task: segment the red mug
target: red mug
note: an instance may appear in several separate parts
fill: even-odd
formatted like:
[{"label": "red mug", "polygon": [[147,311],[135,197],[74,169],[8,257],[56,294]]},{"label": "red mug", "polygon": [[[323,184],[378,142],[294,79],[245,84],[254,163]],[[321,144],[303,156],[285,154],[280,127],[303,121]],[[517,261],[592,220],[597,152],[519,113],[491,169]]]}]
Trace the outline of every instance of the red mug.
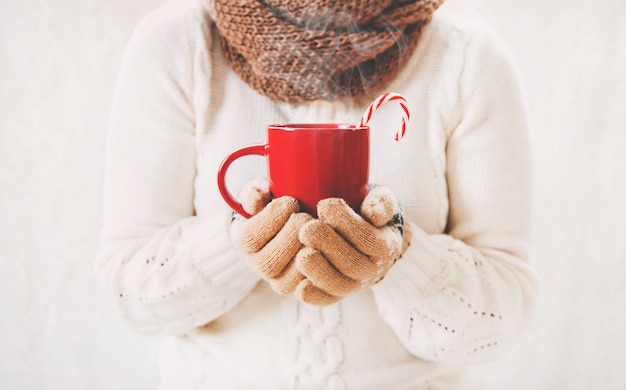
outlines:
[{"label": "red mug", "polygon": [[227,189],[225,179],[228,168],[236,159],[248,155],[260,155],[266,157],[270,193],[275,197],[291,196],[298,200],[301,210],[315,216],[317,203],[323,199],[334,197],[342,198],[353,208],[357,210],[367,193],[369,174],[369,125],[361,126],[346,124],[282,124],[267,126],[267,143],[247,146],[234,151],[225,158],[218,170],[218,187],[223,198],[234,211],[247,218],[251,217]]}]

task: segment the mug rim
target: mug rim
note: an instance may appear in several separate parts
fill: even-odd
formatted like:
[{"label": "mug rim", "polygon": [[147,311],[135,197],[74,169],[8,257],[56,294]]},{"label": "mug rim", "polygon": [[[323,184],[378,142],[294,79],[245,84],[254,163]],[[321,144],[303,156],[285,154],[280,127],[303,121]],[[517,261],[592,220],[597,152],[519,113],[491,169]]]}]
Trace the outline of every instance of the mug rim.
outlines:
[{"label": "mug rim", "polygon": [[369,125],[364,125],[360,126],[355,124],[339,123],[285,123],[283,124],[272,124],[267,126],[268,130],[272,129],[275,130],[296,131],[297,130],[365,130],[369,129]]}]

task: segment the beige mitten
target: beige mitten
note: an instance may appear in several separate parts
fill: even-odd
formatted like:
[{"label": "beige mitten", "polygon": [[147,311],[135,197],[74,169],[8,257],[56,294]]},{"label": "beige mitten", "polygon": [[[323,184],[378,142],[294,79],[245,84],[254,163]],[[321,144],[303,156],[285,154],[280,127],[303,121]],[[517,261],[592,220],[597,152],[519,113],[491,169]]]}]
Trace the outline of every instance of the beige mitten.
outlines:
[{"label": "beige mitten", "polygon": [[374,187],[367,195],[361,206],[361,215],[357,214],[343,199],[332,198],[320,201],[317,207],[319,219],[308,222],[301,228],[299,238],[305,246],[296,255],[296,266],[306,277],[296,287],[296,296],[304,302],[317,305],[326,305],[331,304],[354,292],[371,286],[381,280],[395,262],[404,253],[410,242],[410,232],[405,231],[403,217],[397,199],[388,187]]},{"label": "beige mitten", "polygon": [[239,252],[245,256],[250,266],[260,274],[271,286],[275,291],[281,294],[289,294],[293,292],[297,285],[304,277],[295,266],[295,256],[302,246],[298,236],[300,228],[307,222],[313,219],[309,214],[299,212],[298,202],[292,197],[282,197],[271,200],[271,196],[265,182],[253,181],[246,185],[240,197],[242,205],[247,212],[253,215],[249,220],[237,215],[231,225],[230,232],[231,238]]}]

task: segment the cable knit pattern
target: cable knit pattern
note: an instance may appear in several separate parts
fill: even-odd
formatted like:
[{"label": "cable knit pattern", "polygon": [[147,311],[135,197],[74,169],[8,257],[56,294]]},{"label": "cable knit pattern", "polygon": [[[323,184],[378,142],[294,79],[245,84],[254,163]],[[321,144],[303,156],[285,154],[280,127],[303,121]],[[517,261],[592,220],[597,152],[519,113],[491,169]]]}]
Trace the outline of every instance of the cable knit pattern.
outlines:
[{"label": "cable knit pattern", "polygon": [[344,359],[344,354],[342,342],[337,332],[337,328],[341,320],[341,308],[339,304],[327,307],[310,306],[294,301],[290,308],[288,322],[290,330],[290,337],[293,343],[292,349],[294,365],[293,382],[289,384],[288,388],[299,389],[323,389],[342,390],[347,387],[340,374],[340,368]]},{"label": "cable knit pattern", "polygon": [[432,158],[434,173],[437,182],[436,191],[438,202],[436,231],[444,231],[447,223],[448,213],[448,192],[445,175],[446,163],[446,158],[445,149],[447,141],[444,132],[436,132],[429,145]]},{"label": "cable knit pattern", "polygon": [[[204,0],[171,1],[147,16],[135,30],[121,65],[109,129],[106,162],[102,243],[95,270],[125,319],[137,330],[171,335],[161,356],[162,389],[189,383],[189,388],[252,389],[399,389],[458,388],[463,364],[493,360],[505,352],[523,331],[532,314],[537,289],[534,274],[528,265],[529,167],[524,104],[515,69],[506,48],[481,22],[450,13],[443,4],[422,32],[416,50],[388,88],[408,98],[412,119],[401,142],[394,142],[393,135],[400,116],[393,105],[385,105],[372,117],[370,181],[389,187],[402,204],[405,221],[412,226],[411,246],[380,283],[344,299],[337,305],[321,308],[299,304],[294,297],[275,294],[234,251],[226,227],[229,211],[216,186],[216,171],[222,159],[236,148],[265,141],[265,125],[278,122],[357,122],[374,96],[293,104],[272,100],[250,88],[228,65]],[[251,179],[267,174],[261,157],[246,157],[231,167],[227,181],[234,193]]]}]

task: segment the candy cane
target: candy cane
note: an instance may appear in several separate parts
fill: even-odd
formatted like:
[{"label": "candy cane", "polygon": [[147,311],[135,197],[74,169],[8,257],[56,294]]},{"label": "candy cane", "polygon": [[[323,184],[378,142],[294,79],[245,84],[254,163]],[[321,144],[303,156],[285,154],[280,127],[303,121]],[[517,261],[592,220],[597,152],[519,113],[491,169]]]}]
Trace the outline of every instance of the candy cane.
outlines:
[{"label": "candy cane", "polygon": [[397,101],[400,105],[402,109],[402,118],[401,129],[396,133],[395,138],[396,141],[400,141],[405,135],[407,124],[410,119],[410,113],[408,109],[408,104],[406,100],[402,95],[393,92],[389,92],[380,96],[372,102],[365,112],[359,123],[359,126],[364,126],[368,124],[375,111],[385,103],[391,101]]}]

